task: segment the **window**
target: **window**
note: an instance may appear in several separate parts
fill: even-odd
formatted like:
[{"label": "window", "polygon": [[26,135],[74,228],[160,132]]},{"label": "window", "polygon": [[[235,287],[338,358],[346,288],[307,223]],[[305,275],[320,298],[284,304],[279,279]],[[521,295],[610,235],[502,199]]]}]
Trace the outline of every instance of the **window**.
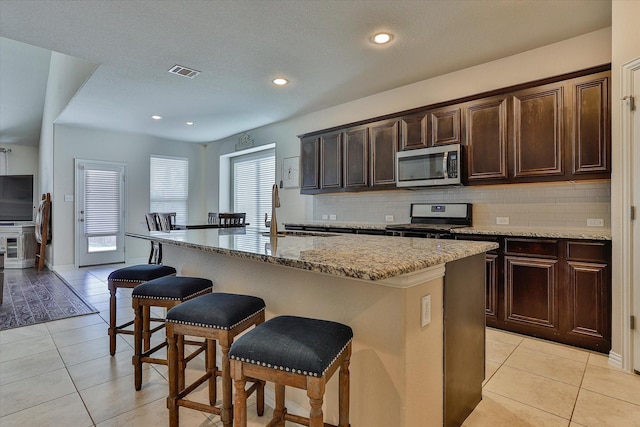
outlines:
[{"label": "window", "polygon": [[272,186],[275,182],[275,148],[261,151],[235,157],[231,161],[232,197],[231,204],[233,212],[246,212],[246,221],[250,228],[264,228],[264,213],[271,215],[271,194]]},{"label": "window", "polygon": [[176,212],[176,223],[181,224],[187,223],[188,211],[188,159],[170,157],[152,156],[150,159],[150,212]]}]

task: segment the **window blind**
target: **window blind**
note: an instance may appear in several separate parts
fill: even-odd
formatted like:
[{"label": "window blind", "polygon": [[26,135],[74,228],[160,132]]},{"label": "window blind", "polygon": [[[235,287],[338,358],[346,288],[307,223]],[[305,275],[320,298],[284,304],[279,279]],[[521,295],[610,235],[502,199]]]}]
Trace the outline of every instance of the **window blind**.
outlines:
[{"label": "window blind", "polygon": [[272,186],[275,182],[275,149],[269,149],[262,151],[235,157],[232,160],[232,207],[234,212],[245,212],[249,228],[259,229],[264,227],[264,214],[271,216],[271,194]]},{"label": "window blind", "polygon": [[152,156],[150,159],[150,212],[176,212],[176,223],[186,224],[188,215],[188,159],[170,157]]},{"label": "window blind", "polygon": [[121,213],[120,198],[121,185],[120,180],[120,171],[85,169],[84,173],[85,187],[85,207],[84,220],[85,234],[89,236],[100,236],[113,235],[119,233],[120,229],[120,217]]}]

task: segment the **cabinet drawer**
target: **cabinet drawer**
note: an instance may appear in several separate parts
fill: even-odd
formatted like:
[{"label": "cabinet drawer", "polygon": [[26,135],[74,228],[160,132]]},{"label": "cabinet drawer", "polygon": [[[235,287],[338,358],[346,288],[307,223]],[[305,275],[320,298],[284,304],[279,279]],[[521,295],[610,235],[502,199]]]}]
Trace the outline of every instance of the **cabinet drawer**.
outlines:
[{"label": "cabinet drawer", "polygon": [[585,242],[567,241],[566,246],[567,259],[570,261],[595,261],[606,262],[608,261],[607,250],[607,244],[604,242]]},{"label": "cabinet drawer", "polygon": [[558,246],[558,240],[525,239],[519,239],[505,238],[505,253],[512,254],[524,254],[538,256],[548,258],[557,258]]}]

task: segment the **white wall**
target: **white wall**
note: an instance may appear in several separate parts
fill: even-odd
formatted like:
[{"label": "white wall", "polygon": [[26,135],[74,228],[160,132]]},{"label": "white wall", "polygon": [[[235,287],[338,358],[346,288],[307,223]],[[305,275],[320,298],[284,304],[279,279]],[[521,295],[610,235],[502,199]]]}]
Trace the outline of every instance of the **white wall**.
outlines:
[{"label": "white wall", "polygon": [[[277,170],[276,181],[280,181],[282,158],[300,155],[297,135],[397,112],[463,97],[526,82],[571,72],[611,62],[611,27],[574,38],[491,62],[412,84],[268,126],[262,127],[248,132],[257,144],[276,142]],[[282,189],[280,193],[281,207],[278,211],[278,217],[281,222],[295,222],[308,221],[314,219],[314,196],[301,196],[298,189]],[[213,174],[208,179],[216,179],[218,155],[231,152],[238,141],[238,135],[207,145],[207,172]],[[207,190],[207,206],[213,210],[217,208],[218,192],[216,187]],[[365,193],[350,195],[359,201],[367,197]],[[384,194],[388,197],[394,197],[395,190]]]},{"label": "white wall", "polygon": [[[52,243],[54,268],[74,264],[74,231],[75,221],[74,202],[64,202],[64,195],[74,195],[74,159],[97,160],[127,163],[127,222],[124,227],[128,231],[141,232],[147,230],[143,214],[149,210],[149,156],[155,154],[189,158],[189,217],[193,219],[202,218],[204,210],[202,157],[205,149],[202,145],[147,136],[101,130],[59,125],[55,125],[54,157],[53,162],[55,170],[53,193],[53,236]],[[148,254],[148,241],[126,238],[126,259],[145,258]]]}]

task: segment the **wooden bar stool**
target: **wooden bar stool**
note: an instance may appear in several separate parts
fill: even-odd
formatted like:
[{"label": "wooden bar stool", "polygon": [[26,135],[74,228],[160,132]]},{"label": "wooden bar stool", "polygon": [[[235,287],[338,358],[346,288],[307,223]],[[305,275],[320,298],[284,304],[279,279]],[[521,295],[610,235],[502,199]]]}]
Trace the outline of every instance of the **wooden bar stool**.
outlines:
[{"label": "wooden bar stool", "polygon": [[[143,352],[143,338],[145,343],[150,342],[153,333],[165,327],[164,318],[159,326],[151,328],[151,318],[149,314],[151,307],[161,307],[170,308],[194,298],[212,292],[213,284],[211,280],[195,277],[173,276],[166,276],[146,282],[135,287],[132,293],[132,305],[134,312],[134,353],[132,360],[134,367],[134,382],[136,390],[140,390],[142,382],[142,363],[168,364],[167,359],[152,357],[154,353],[167,346],[167,339],[152,348],[146,347]],[[204,350],[206,343],[195,341],[185,341],[186,344],[196,345],[201,347],[193,352],[185,359],[183,354],[181,369],[184,370],[187,362],[191,360]],[[184,343],[181,343],[181,349],[184,349]]]},{"label": "wooden bar stool", "polygon": [[[260,298],[252,296],[223,293],[211,293],[191,300],[171,308],[166,315],[166,329],[168,345],[169,375],[169,396],[167,400],[171,427],[177,427],[179,423],[179,406],[219,415],[224,427],[231,427],[233,418],[232,391],[228,353],[235,337],[254,325],[258,325],[265,321],[265,302]],[[184,387],[184,375],[183,362],[184,352],[180,350],[180,341],[185,335],[202,338],[207,342],[206,373],[190,385]],[[264,381],[253,381],[252,386],[244,393],[249,395],[257,391],[257,415],[262,415],[264,411]],[[208,381],[209,405],[186,399],[189,394],[202,384]],[[222,404],[216,407],[216,377],[222,377]],[[222,353],[220,370],[216,370],[216,341],[220,344]]]},{"label": "wooden bar stool", "polygon": [[[116,338],[117,334],[124,334],[133,335],[135,331],[124,329],[134,324],[134,320],[117,325],[116,317],[117,312],[116,307],[116,293],[119,288],[133,288],[147,281],[162,277],[176,274],[175,268],[157,264],[143,264],[123,268],[113,271],[108,277],[108,286],[110,294],[110,318],[108,332],[110,339],[110,353],[113,357],[116,351]],[[145,350],[148,350],[150,343],[145,341]],[[150,318],[150,313],[146,313]]]},{"label": "wooden bar stool", "polygon": [[[231,359],[231,374],[235,386],[234,427],[247,427],[245,384],[248,378],[259,380],[275,382],[276,409],[268,426],[284,426],[285,420],[312,427],[333,426],[324,422],[322,407],[326,384],[339,366],[339,427],[349,427],[349,367],[353,334],[351,327],[339,323],[293,316],[280,316],[263,323],[236,340],[228,354]],[[310,401],[311,410],[308,418],[287,413],[285,403],[285,386],[290,386],[306,390]]]}]

